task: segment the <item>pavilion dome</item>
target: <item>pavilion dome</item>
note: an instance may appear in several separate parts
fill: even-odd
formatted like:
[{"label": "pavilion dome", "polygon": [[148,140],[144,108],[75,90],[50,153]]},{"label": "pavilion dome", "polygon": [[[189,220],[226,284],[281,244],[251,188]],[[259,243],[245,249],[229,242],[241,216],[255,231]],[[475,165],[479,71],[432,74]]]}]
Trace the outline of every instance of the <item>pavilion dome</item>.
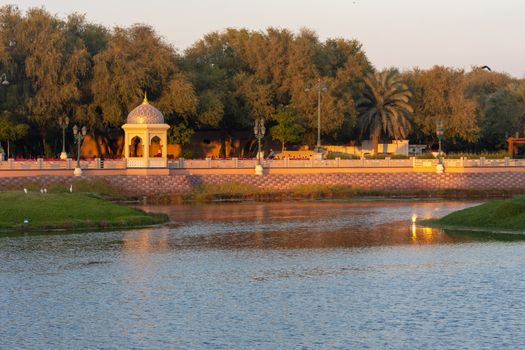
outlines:
[{"label": "pavilion dome", "polygon": [[128,114],[127,119],[127,124],[164,124],[164,117],[162,113],[156,108],[148,102],[147,98],[145,95],[143,103],[135,108]]}]

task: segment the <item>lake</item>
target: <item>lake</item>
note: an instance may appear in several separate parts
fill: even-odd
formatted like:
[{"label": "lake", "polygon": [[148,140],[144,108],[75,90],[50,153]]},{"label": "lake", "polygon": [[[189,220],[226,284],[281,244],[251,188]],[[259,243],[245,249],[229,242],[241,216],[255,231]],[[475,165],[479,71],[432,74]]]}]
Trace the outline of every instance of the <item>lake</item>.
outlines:
[{"label": "lake", "polygon": [[0,235],[0,349],[7,349],[395,349],[426,348],[463,349],[517,349],[525,345],[525,243],[520,236],[450,232],[411,224],[413,214],[419,219],[440,217],[450,212],[477,204],[473,202],[447,201],[388,201],[246,203],[158,206],[143,206],[145,210],[169,213],[172,223],[163,227],[107,232]]}]

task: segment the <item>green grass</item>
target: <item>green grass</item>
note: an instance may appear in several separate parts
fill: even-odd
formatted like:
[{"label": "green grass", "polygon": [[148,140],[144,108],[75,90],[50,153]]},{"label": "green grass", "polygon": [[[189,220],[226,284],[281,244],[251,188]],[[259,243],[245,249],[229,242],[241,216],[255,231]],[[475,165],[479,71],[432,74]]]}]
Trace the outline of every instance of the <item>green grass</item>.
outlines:
[{"label": "green grass", "polygon": [[485,229],[495,229],[521,231],[525,231],[525,196],[518,196],[510,199],[500,200],[490,202],[477,206],[452,213],[438,220],[431,222],[431,225],[434,224],[438,226],[449,227]]},{"label": "green grass", "polygon": [[[73,181],[72,183],[74,192],[88,194],[100,198],[119,199],[123,199],[125,198],[119,190],[111,186],[105,179],[95,178]],[[21,191],[24,187],[30,191],[39,192],[42,187],[47,187],[48,191],[54,193],[69,193],[71,183],[67,181],[60,183],[54,183],[47,186],[40,182],[29,179],[21,184],[12,185],[2,188],[3,191]]]},{"label": "green grass", "polygon": [[[0,192],[0,229],[5,231],[22,229],[27,230],[39,230],[49,228],[98,228],[143,226],[161,223],[167,221],[167,216],[163,214],[152,214],[136,209],[117,204],[82,193],[52,193],[42,194],[38,192],[30,192],[26,194],[20,190],[19,192]],[[28,220],[29,224],[24,224],[24,219]]]},{"label": "green grass", "polygon": [[298,185],[286,190],[262,188],[247,184],[233,182],[218,184],[203,184],[197,187],[191,192],[183,194],[162,195],[148,197],[147,202],[151,204],[179,204],[187,202],[240,201],[276,201],[306,199],[352,199],[360,197],[399,198],[435,198],[462,199],[485,198],[506,198],[518,194],[525,194],[525,190],[516,191],[490,190],[392,190],[367,189],[344,185],[310,184]]},{"label": "green grass", "polygon": [[269,191],[262,189],[260,189],[254,186],[246,184],[231,182],[233,183],[209,184],[204,184],[199,186],[189,195],[187,199],[202,202],[218,200],[236,200],[259,199]]}]

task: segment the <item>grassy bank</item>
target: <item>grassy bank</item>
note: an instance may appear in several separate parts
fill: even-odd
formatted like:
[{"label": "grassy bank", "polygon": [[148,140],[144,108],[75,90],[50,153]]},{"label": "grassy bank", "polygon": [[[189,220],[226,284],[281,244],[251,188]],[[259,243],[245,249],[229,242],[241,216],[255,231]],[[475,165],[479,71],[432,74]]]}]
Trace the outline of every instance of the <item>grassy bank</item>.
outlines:
[{"label": "grassy bank", "polygon": [[516,191],[488,190],[479,191],[473,190],[373,190],[341,185],[308,184],[300,185],[284,190],[258,188],[251,185],[240,183],[224,183],[220,184],[210,184],[197,186],[191,193],[155,196],[147,198],[148,203],[157,204],[163,204],[193,202],[234,201],[278,201],[308,199],[351,199],[365,197],[389,198],[454,199],[473,199],[506,198],[516,194]]},{"label": "grassy bank", "polygon": [[518,196],[510,199],[492,201],[475,207],[469,208],[452,213],[438,220],[430,221],[429,225],[452,228],[493,229],[519,231],[525,231],[525,196]]},{"label": "grassy bank", "polygon": [[165,222],[168,218],[163,214],[152,214],[136,209],[117,204],[82,193],[52,193],[42,194],[38,192],[30,192],[26,194],[22,191],[16,192],[0,192],[0,230],[6,231],[13,230],[39,230],[53,228],[103,228],[124,227],[145,226]]}]

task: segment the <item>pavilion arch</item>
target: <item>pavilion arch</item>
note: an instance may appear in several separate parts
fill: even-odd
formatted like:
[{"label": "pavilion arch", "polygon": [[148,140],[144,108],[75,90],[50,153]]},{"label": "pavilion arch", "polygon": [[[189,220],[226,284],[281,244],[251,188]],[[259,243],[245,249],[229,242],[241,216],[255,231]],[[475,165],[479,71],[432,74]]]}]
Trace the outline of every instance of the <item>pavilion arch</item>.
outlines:
[{"label": "pavilion arch", "polygon": [[152,157],[162,157],[164,156],[163,151],[163,147],[161,137],[158,135],[153,135],[152,138],[150,134],[150,142],[149,149],[150,151],[149,156]]},{"label": "pavilion arch", "polygon": [[129,153],[130,157],[136,158],[140,158],[144,156],[144,147],[142,142],[142,138],[139,136],[133,136],[131,140],[129,146]]}]

